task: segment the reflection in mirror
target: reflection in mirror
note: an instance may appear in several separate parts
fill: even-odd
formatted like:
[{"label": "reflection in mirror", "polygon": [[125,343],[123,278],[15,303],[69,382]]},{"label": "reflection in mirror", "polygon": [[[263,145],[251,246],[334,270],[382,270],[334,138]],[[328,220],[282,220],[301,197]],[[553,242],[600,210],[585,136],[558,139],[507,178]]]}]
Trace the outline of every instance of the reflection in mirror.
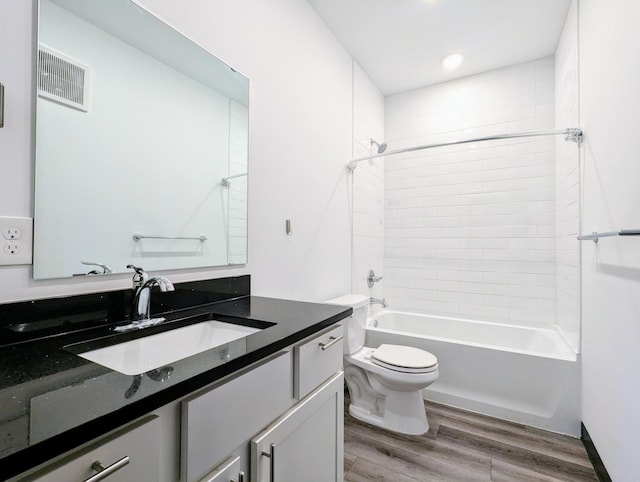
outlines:
[{"label": "reflection in mirror", "polygon": [[140,264],[148,271],[246,263],[248,120],[248,80],[179,33],[128,0],[41,0],[39,5],[36,138],[34,278],[41,279],[123,272],[128,263]]}]

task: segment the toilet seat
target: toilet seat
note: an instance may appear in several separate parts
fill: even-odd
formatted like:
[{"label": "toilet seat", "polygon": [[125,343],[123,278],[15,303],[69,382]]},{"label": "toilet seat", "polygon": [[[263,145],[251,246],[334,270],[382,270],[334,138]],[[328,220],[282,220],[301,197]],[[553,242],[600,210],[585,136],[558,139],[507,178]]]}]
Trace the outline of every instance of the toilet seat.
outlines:
[{"label": "toilet seat", "polygon": [[377,365],[392,370],[407,373],[428,373],[437,369],[438,360],[432,353],[413,347],[397,345],[383,344],[371,353],[371,361]]}]

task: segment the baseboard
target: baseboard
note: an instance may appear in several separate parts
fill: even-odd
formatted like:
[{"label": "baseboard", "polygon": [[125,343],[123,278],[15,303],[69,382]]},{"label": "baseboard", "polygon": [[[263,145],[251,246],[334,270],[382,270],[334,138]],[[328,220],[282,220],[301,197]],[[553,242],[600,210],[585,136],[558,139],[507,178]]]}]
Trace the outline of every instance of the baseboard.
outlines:
[{"label": "baseboard", "polygon": [[581,439],[600,482],[612,482],[612,480],[608,473],[604,464],[598,453],[596,448],[583,422],[581,424]]}]

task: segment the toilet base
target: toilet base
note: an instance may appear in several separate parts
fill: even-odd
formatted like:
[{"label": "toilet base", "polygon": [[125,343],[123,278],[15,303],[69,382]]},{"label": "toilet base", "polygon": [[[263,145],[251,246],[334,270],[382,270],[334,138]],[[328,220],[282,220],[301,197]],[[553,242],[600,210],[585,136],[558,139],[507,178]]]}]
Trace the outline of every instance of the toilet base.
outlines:
[{"label": "toilet base", "polygon": [[399,392],[386,389],[361,369],[345,362],[345,377],[351,399],[351,403],[349,407],[349,413],[355,418],[362,421],[388,430],[411,435],[420,435],[425,433],[429,430],[429,426],[426,415],[421,390],[416,390],[405,392]]},{"label": "toilet base", "polygon": [[[402,400],[390,400],[396,394],[391,394],[386,397],[385,404],[385,409],[382,415],[375,414],[363,407],[359,407],[352,402],[349,406],[349,411],[350,415],[359,420],[384,429],[400,433],[411,435],[421,435],[429,431],[429,426],[420,391],[408,393],[397,394],[402,396]],[[420,409],[416,402],[415,395],[420,399],[418,401]]]}]

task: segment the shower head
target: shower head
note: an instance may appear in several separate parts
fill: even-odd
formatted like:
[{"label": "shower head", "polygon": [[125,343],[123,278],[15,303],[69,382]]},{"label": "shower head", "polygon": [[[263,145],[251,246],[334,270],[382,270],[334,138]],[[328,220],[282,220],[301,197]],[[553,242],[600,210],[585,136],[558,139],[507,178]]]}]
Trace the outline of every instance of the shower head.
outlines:
[{"label": "shower head", "polygon": [[387,144],[383,142],[384,143],[380,144],[373,139],[371,137],[370,142],[370,144],[373,145],[375,144],[377,147],[377,153],[380,154],[384,153],[387,147]]}]

